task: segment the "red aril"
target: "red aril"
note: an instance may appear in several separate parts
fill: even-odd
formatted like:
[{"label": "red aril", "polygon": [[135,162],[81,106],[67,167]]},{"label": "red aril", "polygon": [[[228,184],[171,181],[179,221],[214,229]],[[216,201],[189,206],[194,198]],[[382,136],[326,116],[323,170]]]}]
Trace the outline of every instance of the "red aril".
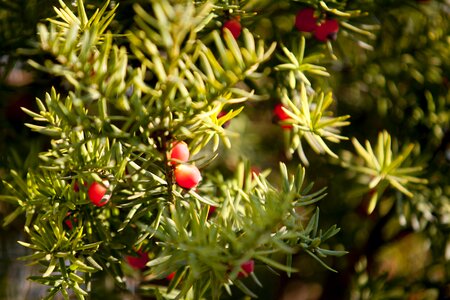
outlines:
[{"label": "red aril", "polygon": [[215,210],[216,212],[217,207],[215,206],[209,205],[208,212],[208,218],[210,218],[213,213],[214,215]]},{"label": "red aril", "polygon": [[132,268],[137,269],[144,269],[149,259],[148,253],[141,251],[143,250],[138,250],[140,251],[137,251],[137,256],[126,256],[125,258],[127,262]]},{"label": "red aril", "polygon": [[314,15],[314,9],[310,8],[304,8],[299,11],[296,16],[295,23],[295,27],[296,27],[298,31],[305,32],[312,32],[316,30],[317,26],[317,19]]},{"label": "red aril", "polygon": [[254,261],[252,260],[248,260],[250,261],[245,262],[242,264],[241,265],[241,270],[238,274],[237,277],[240,278],[244,278],[249,276],[249,274],[254,272]]},{"label": "red aril", "polygon": [[176,183],[180,186],[187,189],[191,189],[196,187],[201,180],[202,179],[201,174],[197,167],[193,165],[183,164],[181,164],[176,166],[174,171]]},{"label": "red aril", "polygon": [[166,279],[170,281],[171,280],[174,278],[176,273],[174,272],[170,273],[170,274],[166,276]]},{"label": "red aril", "polygon": [[236,39],[240,36],[241,32],[241,26],[240,22],[236,19],[230,19],[223,24],[223,26],[222,30],[227,29],[231,32],[232,36]]},{"label": "red aril", "polygon": [[102,182],[104,183],[94,182],[89,186],[88,191],[88,195],[91,202],[95,205],[99,207],[106,205],[109,201],[109,196],[104,199],[103,199],[107,191],[107,185],[109,185],[107,181]]},{"label": "red aril", "polygon": [[73,224],[72,222],[76,223],[78,221],[77,218],[76,218],[72,216],[72,212],[68,211],[70,212],[67,212],[66,217],[64,220],[65,225],[67,226],[69,230],[72,230],[73,228]]},{"label": "red aril", "polygon": [[335,40],[337,36],[337,34],[339,30],[339,24],[337,20],[331,19],[327,19],[318,26],[315,32],[315,38],[320,41],[325,42],[328,40]]},{"label": "red aril", "polygon": [[[276,118],[280,121],[283,121],[291,119],[289,116],[283,109],[284,106],[281,104],[277,104],[274,109],[274,114]],[[292,129],[292,125],[286,124],[284,124],[280,126],[284,129]]]},{"label": "red aril", "polygon": [[172,148],[169,155],[170,162],[171,166],[181,162],[185,162],[189,160],[190,153],[188,147],[188,146],[185,142],[181,141],[179,142],[175,142],[172,144]]}]

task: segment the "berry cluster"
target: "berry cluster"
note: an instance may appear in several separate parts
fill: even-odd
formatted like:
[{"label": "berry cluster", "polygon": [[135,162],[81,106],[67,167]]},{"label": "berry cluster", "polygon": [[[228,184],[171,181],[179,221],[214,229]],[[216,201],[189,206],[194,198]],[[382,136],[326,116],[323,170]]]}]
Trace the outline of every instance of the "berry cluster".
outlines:
[{"label": "berry cluster", "polygon": [[322,42],[326,42],[328,40],[335,40],[337,36],[339,29],[339,24],[337,20],[327,18],[319,22],[319,19],[315,15],[315,10],[312,8],[304,8],[299,11],[296,16],[295,22],[295,26],[299,32],[309,32],[314,33],[314,37],[318,40]]},{"label": "berry cluster", "polygon": [[[175,168],[174,171],[176,181],[179,186],[187,189],[191,189],[196,187],[202,178],[200,172],[196,166],[187,164],[182,164],[188,161],[190,155],[188,147],[185,142],[174,142],[172,148],[168,156],[170,165]],[[108,203],[110,199],[110,195],[107,195],[109,184],[108,180],[104,180],[100,183],[95,181],[88,186],[87,194],[91,203],[98,207],[102,207]],[[80,188],[76,181],[73,188],[76,193]]]},{"label": "berry cluster", "polygon": [[180,186],[187,189],[191,189],[196,187],[202,179],[201,174],[199,170],[196,166],[189,164],[183,164],[189,160],[190,154],[187,144],[182,141],[180,142],[175,142],[172,144],[172,148],[169,154],[169,164],[175,168],[174,172],[176,183]]}]

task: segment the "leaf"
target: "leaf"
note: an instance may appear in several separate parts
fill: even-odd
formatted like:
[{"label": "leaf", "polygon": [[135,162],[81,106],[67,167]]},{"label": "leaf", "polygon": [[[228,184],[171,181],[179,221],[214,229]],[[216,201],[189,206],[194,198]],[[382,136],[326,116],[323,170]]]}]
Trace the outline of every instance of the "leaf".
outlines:
[{"label": "leaf", "polygon": [[89,266],[82,261],[73,257],[70,259],[72,264],[71,263],[70,269],[73,270],[79,270],[83,272],[93,272],[97,271],[96,268]]},{"label": "leaf", "polygon": [[216,207],[220,205],[218,203],[206,198],[201,196],[197,193],[191,189],[188,193],[195,198],[200,201],[208,205],[214,206]]},{"label": "leaf", "polygon": [[47,135],[54,137],[58,137],[60,136],[62,131],[61,128],[54,127],[52,128],[41,126],[36,125],[28,123],[25,123],[25,127],[26,126],[30,128],[34,131],[38,132],[42,134]]},{"label": "leaf", "polygon": [[69,278],[73,281],[77,282],[78,283],[84,283],[84,279],[81,277],[77,275],[73,272],[70,272],[69,274]]},{"label": "leaf", "polygon": [[130,210],[127,215],[125,219],[122,223],[118,230],[118,232],[122,231],[130,222],[137,211],[141,208],[142,204],[143,203],[139,203],[139,204],[134,205]]},{"label": "leaf", "polygon": [[80,20],[80,25],[83,30],[85,26],[86,26],[88,22],[88,18],[86,14],[85,7],[84,9],[84,4],[82,0],[77,0],[78,16],[79,14]]},{"label": "leaf", "polygon": [[96,262],[92,256],[87,256],[86,259],[92,266],[98,270],[103,270],[103,268]]},{"label": "leaf", "polygon": [[320,254],[321,254],[325,256],[341,256],[345,255],[349,253],[348,251],[338,250],[331,250],[319,248],[314,249]]},{"label": "leaf", "polygon": [[85,244],[80,245],[75,247],[74,250],[79,251],[90,250],[94,250],[94,251],[98,249],[99,245],[103,243],[100,241],[101,242],[97,242]]},{"label": "leaf", "polygon": [[49,266],[48,267],[44,273],[43,272],[42,277],[47,277],[52,274],[55,268],[56,268],[57,262],[55,259],[52,259],[50,262]]},{"label": "leaf", "polygon": [[146,266],[151,267],[156,266],[160,264],[164,263],[172,258],[172,255],[166,255],[168,256],[164,256],[156,258],[150,261],[146,264]]},{"label": "leaf", "polygon": [[307,249],[305,249],[306,252],[317,261],[323,266],[327,269],[333,272],[337,273],[337,270],[334,269],[330,267],[326,264],[318,257],[314,253]]},{"label": "leaf", "polygon": [[280,263],[267,257],[261,255],[255,254],[254,257],[255,259],[259,260],[264,263],[274,268],[279,269],[283,271],[292,273],[293,272],[297,272],[299,271],[295,268],[290,267],[292,266],[287,266]]},{"label": "leaf", "polygon": [[337,225],[332,225],[323,235],[322,233],[321,239],[324,241],[336,235],[340,230],[340,228],[337,228]]},{"label": "leaf", "polygon": [[369,200],[369,204],[367,208],[367,213],[370,214],[373,212],[376,206],[378,198],[378,191],[374,191]]},{"label": "leaf", "polygon": [[[76,283],[72,284],[72,288],[76,294],[77,296],[80,300],[85,299],[84,296],[88,296],[89,294],[85,291],[79,287],[78,282],[74,282]],[[71,274],[73,274],[72,272]]]},{"label": "leaf", "polygon": [[[15,210],[6,217],[4,218],[2,226],[5,227],[12,223],[18,216],[25,212],[25,208],[23,207],[17,207]],[[0,200],[2,200],[1,198]]]}]

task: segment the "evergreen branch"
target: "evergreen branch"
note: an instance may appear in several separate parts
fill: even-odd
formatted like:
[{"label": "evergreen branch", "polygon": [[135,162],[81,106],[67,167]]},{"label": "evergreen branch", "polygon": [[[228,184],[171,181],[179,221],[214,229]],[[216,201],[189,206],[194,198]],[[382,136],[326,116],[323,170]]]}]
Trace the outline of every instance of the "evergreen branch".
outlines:
[{"label": "evergreen branch", "polygon": [[349,117],[348,115],[344,116],[332,117],[332,112],[326,109],[332,104],[332,93],[315,93],[309,96],[307,94],[305,84],[301,82],[300,91],[294,91],[291,98],[285,89],[282,94],[282,100],[285,105],[281,108],[288,118],[285,123],[293,127],[288,133],[288,148],[291,153],[297,150],[302,161],[305,165],[309,165],[301,143],[301,138],[304,138],[314,151],[320,154],[326,153],[332,157],[338,157],[326,144],[325,140],[336,143],[348,138],[338,134],[339,128],[351,124],[346,121]]},{"label": "evergreen branch", "polygon": [[375,152],[369,142],[367,140],[364,147],[355,139],[351,139],[358,155],[365,161],[365,166],[354,165],[347,161],[343,162],[343,165],[358,172],[371,175],[371,178],[368,184],[369,189],[373,192],[368,209],[369,213],[373,212],[378,200],[388,185],[409,197],[413,197],[413,193],[406,187],[411,183],[424,184],[428,182],[426,179],[418,178],[412,175],[422,170],[422,167],[412,166],[414,167],[401,167],[413,150],[414,145],[410,144],[399,154],[394,159],[394,152],[391,146],[391,137],[387,131],[379,132],[378,141],[375,147]]}]

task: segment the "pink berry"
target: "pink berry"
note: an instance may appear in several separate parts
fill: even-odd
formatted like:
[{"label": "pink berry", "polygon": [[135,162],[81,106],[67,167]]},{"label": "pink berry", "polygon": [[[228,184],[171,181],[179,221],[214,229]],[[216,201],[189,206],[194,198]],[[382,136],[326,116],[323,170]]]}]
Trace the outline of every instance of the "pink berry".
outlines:
[{"label": "pink berry", "polygon": [[[274,114],[278,120],[283,121],[291,119],[289,116],[283,109],[284,106],[281,104],[277,104],[274,109]],[[284,129],[292,129],[292,125],[282,125],[280,126]]]},{"label": "pink berry", "polygon": [[147,263],[149,260],[149,258],[148,253],[144,252],[141,250],[140,250],[136,252],[138,256],[126,256],[125,258],[128,264],[135,269],[141,269],[141,270],[145,268]]},{"label": "pink berry", "polygon": [[194,165],[180,164],[175,167],[175,171],[174,171],[176,183],[180,186],[187,189],[191,189],[196,187],[202,179],[201,174],[198,168]]},{"label": "pink berry", "polygon": [[238,278],[244,278],[249,276],[249,274],[254,272],[254,261],[252,260],[250,260],[246,262],[245,261],[242,265],[241,263],[241,271],[237,274]]},{"label": "pink berry", "polygon": [[[94,182],[89,186],[88,191],[88,195],[91,202],[95,205],[99,207],[106,205],[109,201],[109,198],[107,198],[102,201],[103,198],[107,191],[107,187],[104,184],[96,182]],[[103,182],[107,184],[107,180]]]},{"label": "pink berry", "polygon": [[188,146],[185,142],[181,141],[179,142],[174,142],[172,145],[172,149],[169,155],[169,159],[171,160],[170,165],[174,165],[180,162],[184,162],[188,161],[190,154],[188,147]]},{"label": "pink berry", "polygon": [[240,22],[236,19],[230,19],[223,24],[223,26],[222,30],[227,29],[231,32],[232,36],[236,39],[240,36],[241,32],[241,26]]},{"label": "pink berry", "polygon": [[317,27],[317,19],[314,15],[314,9],[310,8],[304,8],[299,11],[296,16],[295,23],[295,27],[296,27],[298,31],[305,32],[313,32]]},{"label": "pink berry", "polygon": [[339,30],[339,24],[337,20],[331,19],[327,19],[322,23],[318,26],[315,32],[315,38],[320,41],[325,42],[328,40],[335,40],[337,36],[337,34]]}]

